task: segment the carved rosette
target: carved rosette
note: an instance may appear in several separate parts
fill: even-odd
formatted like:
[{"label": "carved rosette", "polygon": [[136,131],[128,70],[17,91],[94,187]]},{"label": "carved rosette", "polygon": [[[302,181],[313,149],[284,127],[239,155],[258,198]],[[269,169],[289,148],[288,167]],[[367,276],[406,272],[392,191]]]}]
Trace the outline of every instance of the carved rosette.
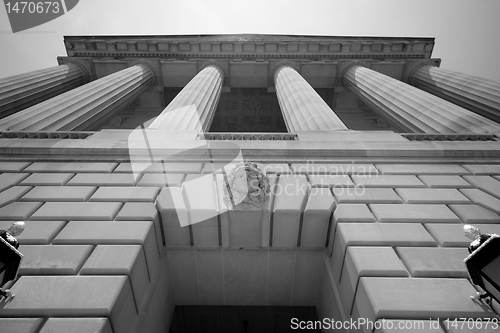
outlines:
[{"label": "carved rosette", "polygon": [[263,203],[268,199],[270,191],[269,179],[258,167],[256,163],[246,161],[242,163],[238,163],[225,177],[224,200],[229,203],[231,207],[236,208],[249,209],[253,207],[261,208]]}]

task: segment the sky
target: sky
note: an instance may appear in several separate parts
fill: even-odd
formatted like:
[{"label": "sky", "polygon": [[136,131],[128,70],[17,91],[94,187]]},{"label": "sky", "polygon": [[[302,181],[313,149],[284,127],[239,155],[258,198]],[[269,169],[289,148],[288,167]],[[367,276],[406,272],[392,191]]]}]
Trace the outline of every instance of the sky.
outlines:
[{"label": "sky", "polygon": [[442,59],[441,67],[493,80],[500,81],[500,0],[300,0],[150,0],[137,1],[125,0],[81,0],[74,8],[62,16],[36,27],[14,34],[10,27],[5,7],[0,8],[0,78],[57,65],[57,56],[66,56],[62,36],[81,35],[171,35],[194,34],[236,34],[240,33],[308,35],[354,36],[415,37],[436,37],[433,57]]}]

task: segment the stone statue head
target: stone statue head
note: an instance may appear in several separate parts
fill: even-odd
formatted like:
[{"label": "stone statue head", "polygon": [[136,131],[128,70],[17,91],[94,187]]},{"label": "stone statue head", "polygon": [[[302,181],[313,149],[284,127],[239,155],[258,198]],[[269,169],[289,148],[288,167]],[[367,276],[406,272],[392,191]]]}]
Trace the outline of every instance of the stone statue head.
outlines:
[{"label": "stone statue head", "polygon": [[17,221],[19,222],[14,222],[7,230],[11,235],[15,237],[19,235],[23,232],[25,227],[25,223],[22,221]]},{"label": "stone statue head", "polygon": [[480,236],[481,234],[480,230],[476,227],[471,225],[464,225],[463,229],[466,236],[467,237],[472,240],[474,240]]}]

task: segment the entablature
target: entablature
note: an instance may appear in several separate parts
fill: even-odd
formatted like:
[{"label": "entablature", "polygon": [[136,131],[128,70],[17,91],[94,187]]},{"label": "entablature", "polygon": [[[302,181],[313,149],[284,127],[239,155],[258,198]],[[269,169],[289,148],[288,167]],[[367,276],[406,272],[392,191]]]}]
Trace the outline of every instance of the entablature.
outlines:
[{"label": "entablature", "polygon": [[430,59],[434,45],[434,38],[396,37],[346,37],[312,36],[262,35],[221,35],[199,36],[187,35],[189,36],[64,36],[64,43],[69,57],[158,57],[185,60],[193,58],[237,58],[247,60],[278,58],[318,60],[355,58],[360,59],[380,58],[385,59],[399,59],[403,58],[420,59]]}]

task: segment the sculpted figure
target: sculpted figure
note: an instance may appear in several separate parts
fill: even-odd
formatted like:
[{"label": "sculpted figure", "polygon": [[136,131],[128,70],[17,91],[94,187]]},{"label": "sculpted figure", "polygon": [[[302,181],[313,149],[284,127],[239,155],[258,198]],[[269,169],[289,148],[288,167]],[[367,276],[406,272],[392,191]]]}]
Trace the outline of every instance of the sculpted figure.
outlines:
[{"label": "sculpted figure", "polygon": [[270,190],[269,180],[265,174],[259,169],[256,163],[245,161],[247,162],[237,164],[227,175],[224,196],[227,201],[230,201],[232,206],[247,209],[253,207],[261,207],[262,203],[268,199]]},{"label": "sculpted figure", "polygon": [[[7,248],[2,250],[2,253],[0,253],[0,282],[5,280],[4,275],[8,274],[7,278],[7,282],[2,285],[0,289],[0,300],[4,298],[9,299],[14,297],[9,288],[12,286],[17,275],[17,267],[13,270],[9,270],[9,266],[2,260],[4,256],[8,256],[12,254],[15,255],[17,254],[11,252],[17,252],[18,256],[20,254],[17,250],[19,247],[19,241],[15,238],[23,232],[25,227],[25,223],[21,221],[13,223],[7,230],[0,230],[0,236],[8,245],[3,245]],[[9,249],[9,244],[11,247]]]}]

